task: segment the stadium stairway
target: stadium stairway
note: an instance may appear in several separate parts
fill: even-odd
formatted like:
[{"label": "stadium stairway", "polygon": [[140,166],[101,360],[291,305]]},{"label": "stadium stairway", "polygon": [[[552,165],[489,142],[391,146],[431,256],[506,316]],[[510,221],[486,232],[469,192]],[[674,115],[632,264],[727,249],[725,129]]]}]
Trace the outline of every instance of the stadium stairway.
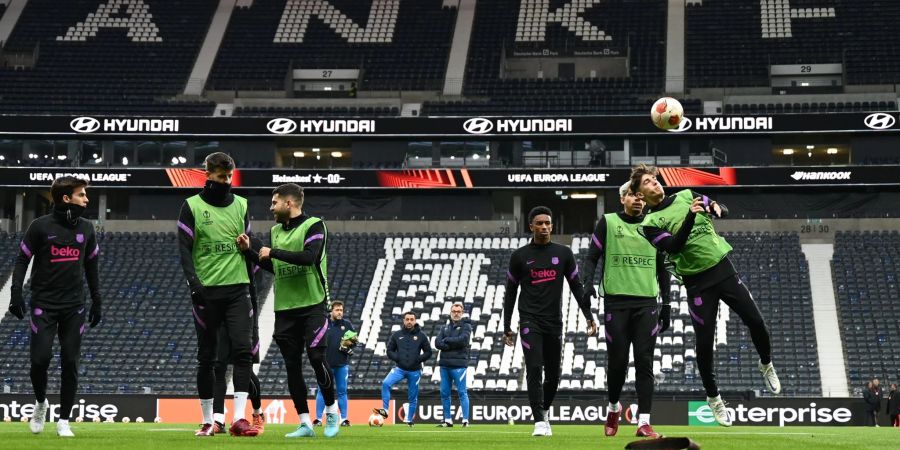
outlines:
[{"label": "stadium stairway", "polygon": [[810,282],[812,294],[815,328],[823,395],[827,397],[848,397],[849,395],[845,364],[845,350],[841,337],[832,276],[831,263],[834,250],[833,244],[802,244],[802,251],[806,255],[810,270]]}]

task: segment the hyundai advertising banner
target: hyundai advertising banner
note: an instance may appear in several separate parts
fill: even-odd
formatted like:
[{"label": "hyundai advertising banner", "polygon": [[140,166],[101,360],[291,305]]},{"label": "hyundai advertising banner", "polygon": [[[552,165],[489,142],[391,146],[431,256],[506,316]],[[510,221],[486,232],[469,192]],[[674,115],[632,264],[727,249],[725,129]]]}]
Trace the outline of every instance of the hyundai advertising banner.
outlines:
[{"label": "hyundai advertising banner", "polygon": [[655,135],[659,136],[683,134],[697,135],[762,134],[797,133],[893,132],[900,131],[897,112],[861,113],[792,114],[741,116],[707,115],[687,116],[675,130],[666,131],[658,129],[652,124],[649,115],[609,116],[514,116],[334,118],[269,117],[203,117],[69,116],[0,116],[0,135],[23,136],[140,137],[144,136],[171,137],[266,137],[293,136],[381,138],[426,137],[452,137],[461,138],[506,137],[593,136],[615,135],[620,136]]},{"label": "hyundai advertising banner", "polygon": [[[285,183],[295,183],[307,188],[388,189],[505,189],[538,188],[618,188],[630,175],[630,168],[600,168],[562,169],[417,169],[371,170],[330,169],[316,170],[280,169],[239,169],[234,172],[233,185],[237,188],[269,189]],[[900,170],[895,166],[830,166],[826,167],[733,167],[711,168],[660,167],[660,177],[663,184],[670,187],[716,187],[841,186],[900,185]],[[202,169],[178,168],[36,168],[2,167],[0,171],[0,186],[13,187],[48,187],[56,177],[70,175],[89,180],[92,187],[113,188],[201,188],[206,180]]]}]

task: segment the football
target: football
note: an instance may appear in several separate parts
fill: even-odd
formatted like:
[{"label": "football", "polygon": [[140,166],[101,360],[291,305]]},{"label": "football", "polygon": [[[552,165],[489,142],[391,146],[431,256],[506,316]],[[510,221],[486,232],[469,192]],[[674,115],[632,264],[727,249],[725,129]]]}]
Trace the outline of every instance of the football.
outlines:
[{"label": "football", "polygon": [[651,109],[651,120],[656,127],[663,130],[670,130],[678,128],[684,116],[684,112],[683,107],[679,101],[670,97],[664,97],[657,100],[653,105]]},{"label": "football", "polygon": [[382,427],[384,424],[384,419],[380,414],[374,413],[369,417],[369,422],[368,422],[370,427]]},{"label": "football", "polygon": [[84,420],[85,419],[81,416],[77,416],[75,420],[76,423],[82,423]]}]

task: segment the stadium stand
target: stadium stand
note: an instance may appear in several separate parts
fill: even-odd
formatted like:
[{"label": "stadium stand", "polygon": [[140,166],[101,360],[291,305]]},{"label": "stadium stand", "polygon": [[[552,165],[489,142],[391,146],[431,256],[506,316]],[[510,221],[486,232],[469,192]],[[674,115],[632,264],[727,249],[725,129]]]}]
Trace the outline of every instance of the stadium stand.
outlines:
[{"label": "stadium stand", "polygon": [[28,62],[21,65],[0,68],[0,113],[33,114],[159,114],[212,115],[214,104],[208,101],[173,99],[184,87],[217,3],[212,0],[181,2],[111,0],[106,3],[82,0],[62,2],[47,0],[30,0],[25,8],[9,40],[3,48],[5,54],[23,54]]},{"label": "stadium stand", "polygon": [[234,116],[282,116],[319,117],[375,117],[396,116],[400,116],[400,109],[396,107],[301,107],[294,108],[287,107],[241,107],[234,110]]},{"label": "stadium stand", "polygon": [[769,65],[774,64],[810,64],[843,63],[845,71],[845,84],[892,84],[900,80],[900,65],[897,61],[898,49],[891,36],[891,26],[900,16],[900,4],[874,0],[837,0],[830,2],[803,0],[763,0],[759,2],[747,2],[739,0],[722,0],[714,2],[688,3],[686,18],[686,68],[688,87],[769,86]]},{"label": "stadium stand", "polygon": [[820,102],[786,103],[748,104],[724,104],[724,114],[772,114],[795,113],[854,112],[883,111],[897,111],[897,105],[896,101],[885,101],[873,102],[866,101],[862,102]]},{"label": "stadium stand", "polygon": [[[586,114],[597,113],[620,114],[646,113],[648,99],[658,95],[663,89],[665,54],[666,2],[655,0],[643,2],[637,8],[634,2],[582,2],[585,10],[581,15],[592,27],[580,27],[572,22],[548,23],[545,30],[535,29],[525,33],[534,33],[533,37],[517,37],[517,30],[520,20],[521,0],[500,0],[478,3],[475,18],[463,92],[465,96],[482,100],[427,102],[423,111],[429,115],[527,113],[551,113]],[[540,47],[558,50],[577,44],[581,49],[602,51],[611,44],[621,47],[625,42],[629,48],[628,77],[559,79],[516,79],[500,76],[506,54],[514,45],[524,45],[525,41],[533,45],[537,41]],[[538,15],[547,14],[538,7],[555,11],[567,2],[529,2],[523,14]],[[699,102],[686,102],[685,107],[688,113],[700,113]]]},{"label": "stadium stand", "polygon": [[376,0],[372,2],[357,2],[349,0],[331,0],[327,2],[300,0],[256,2],[249,8],[239,8],[234,13],[207,86],[211,90],[283,90],[290,69],[360,69],[363,73],[359,89],[396,91],[401,90],[435,90],[441,88],[455,22],[456,8],[442,7],[442,0],[424,0],[402,3],[398,0]]},{"label": "stadium stand", "polygon": [[897,311],[896,302],[899,294],[897,275],[900,271],[900,234],[895,230],[878,232],[860,231],[836,233],[832,266],[842,337],[846,349],[848,378],[851,391],[859,394],[865,382],[873,378],[892,379],[900,370],[900,358],[895,350],[896,343],[900,338],[900,315]]},{"label": "stadium stand", "polygon": [[[479,234],[455,235],[390,235],[334,233],[330,249],[331,298],[345,301],[345,315],[359,328],[361,344],[351,359],[351,390],[376,390],[392,364],[386,357],[386,341],[400,327],[402,311],[417,311],[422,329],[434,339],[437,327],[447,319],[451,303],[461,301],[473,326],[470,385],[474,389],[510,391],[525,390],[521,380],[524,365],[521,347],[505,347],[502,342],[502,308],[507,263],[513,250],[525,244],[529,238]],[[107,308],[103,326],[90,331],[83,345],[82,392],[142,392],[146,386],[156,393],[193,393],[196,343],[191,318],[186,312],[187,296],[177,258],[174,233],[107,233],[103,241],[102,275]],[[821,394],[807,269],[797,234],[738,233],[725,235],[735,248],[734,260],[768,320],[775,344],[775,355],[788,395],[816,395]],[[662,334],[654,358],[654,371],[660,379],[660,392],[700,392],[702,388],[695,367],[692,330],[685,291],[675,281],[672,331]],[[573,299],[563,304],[564,347],[561,389],[606,389],[606,345],[604,336],[586,337],[586,324]],[[718,329],[717,368],[723,390],[758,390],[762,387],[756,369],[756,355],[746,331],[735,315],[723,314]],[[29,391],[27,360],[28,335],[21,323],[7,315],[0,326],[0,361],[6,385],[19,392]],[[273,341],[260,367],[260,377],[267,394],[287,394],[287,380],[279,350]],[[423,389],[436,389],[439,382],[436,355],[424,368]],[[570,243],[579,260],[585,255],[589,237],[576,235]],[[19,235],[1,235],[7,255],[14,255]],[[11,272],[12,257],[0,262],[0,275]],[[262,284],[259,297],[264,300],[271,284],[268,276]],[[630,389],[635,377],[632,363],[626,379]],[[310,367],[303,367],[309,377],[313,377]],[[152,274],[144,268],[154,266]]]}]

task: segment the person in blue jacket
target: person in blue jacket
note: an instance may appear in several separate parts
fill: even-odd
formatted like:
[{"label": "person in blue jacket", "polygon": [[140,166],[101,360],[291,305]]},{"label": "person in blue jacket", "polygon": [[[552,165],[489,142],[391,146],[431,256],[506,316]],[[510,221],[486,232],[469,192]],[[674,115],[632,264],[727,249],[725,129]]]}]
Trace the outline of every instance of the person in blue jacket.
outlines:
[{"label": "person in blue jacket", "polygon": [[406,413],[405,421],[408,426],[412,427],[418,401],[419,381],[421,377],[422,363],[428,360],[432,354],[432,349],[428,337],[416,323],[416,316],[414,312],[408,311],[403,314],[403,327],[392,334],[387,345],[387,355],[396,365],[383,380],[382,387],[382,394],[383,408],[372,410],[384,418],[388,418],[388,412],[391,388],[405,378],[408,384],[408,399],[409,407]]},{"label": "person in blue jacket", "polygon": [[[349,358],[352,354],[352,348],[356,343],[356,338],[344,341],[344,335],[349,331],[354,332],[356,331],[351,322],[344,318],[344,303],[340,301],[332,301],[328,326],[325,337],[328,344],[326,355],[326,359],[334,377],[337,401],[341,415],[341,426],[350,426],[348,408]],[[316,396],[316,418],[313,424],[320,427],[325,406],[321,391]]]},{"label": "person in blue jacket", "polygon": [[440,369],[441,386],[440,393],[443,406],[443,420],[438,427],[453,427],[453,415],[451,411],[451,397],[452,385],[455,384],[462,411],[462,426],[467,427],[469,423],[469,401],[467,393],[467,369],[469,357],[472,327],[468,319],[463,319],[463,304],[454,302],[450,310],[450,320],[440,328],[439,334],[435,341],[435,346],[440,352],[438,362]]}]

